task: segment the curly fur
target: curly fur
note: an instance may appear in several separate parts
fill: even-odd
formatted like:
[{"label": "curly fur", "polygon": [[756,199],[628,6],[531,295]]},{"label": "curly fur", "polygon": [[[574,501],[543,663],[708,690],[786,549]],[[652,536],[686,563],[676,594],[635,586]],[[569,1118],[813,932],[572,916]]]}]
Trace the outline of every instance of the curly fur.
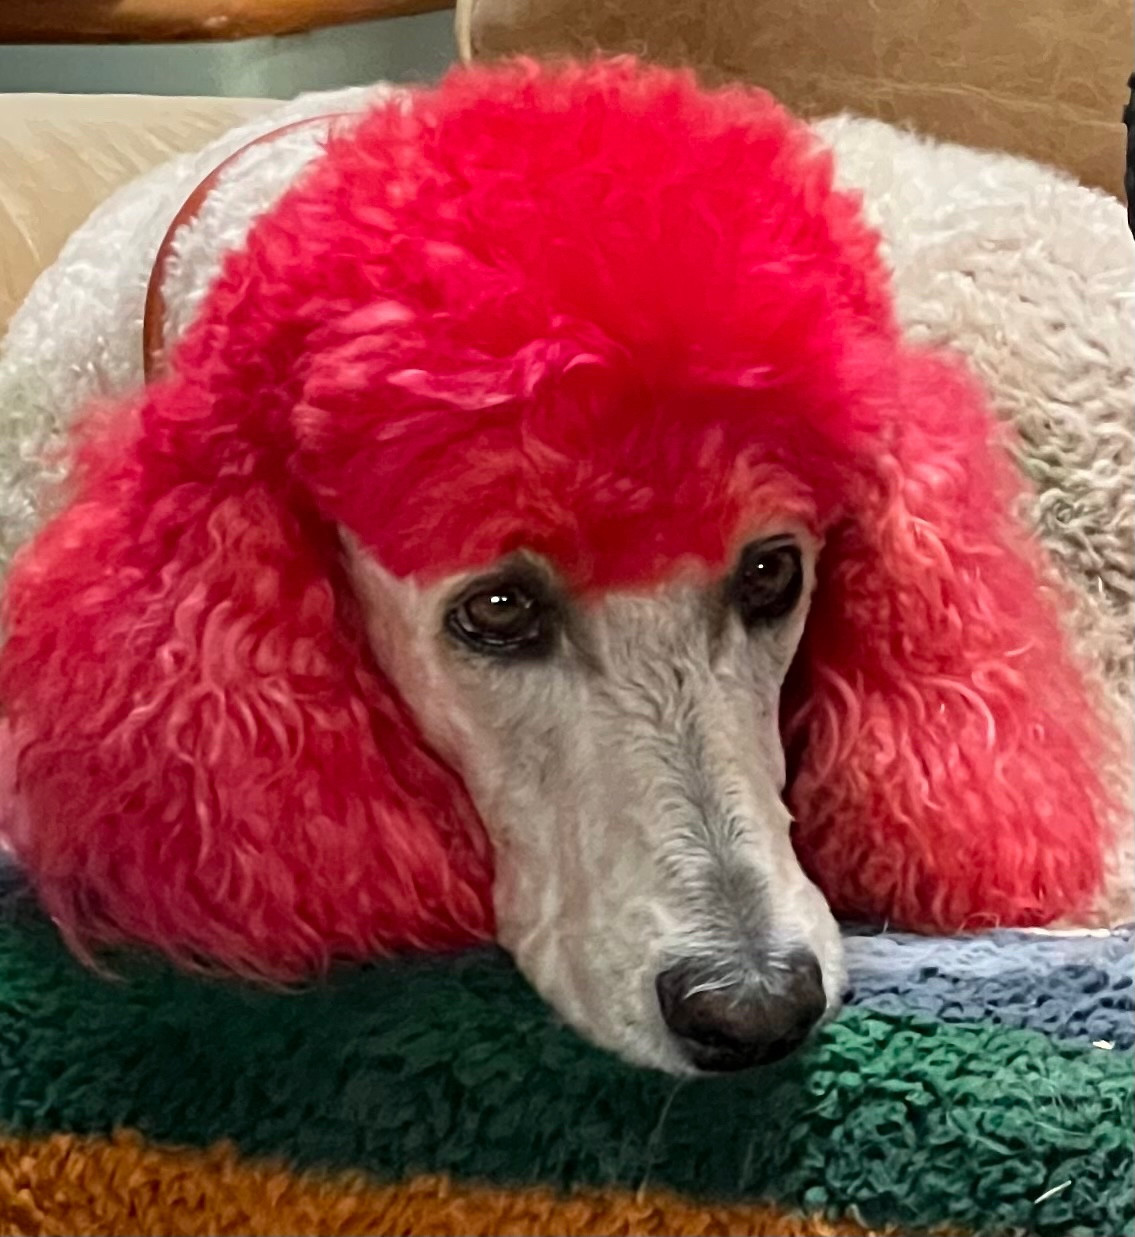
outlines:
[{"label": "curly fur", "polygon": [[921,928],[1040,923],[1082,910],[1100,882],[1109,808],[1100,777],[1106,727],[1065,643],[1043,560],[1014,513],[1024,491],[981,390],[960,361],[902,336],[877,241],[813,133],[756,91],[700,92],[686,76],[621,63],[547,69],[525,64],[453,75],[439,89],[380,104],[336,138],[232,252],[173,356],[171,377],[86,416],[62,507],[13,566],[6,591],[0,693],[8,712],[6,833],[51,911],[78,943],[135,936],[178,954],[281,977],[380,949],[451,946],[492,933],[490,848],[459,780],[432,754],[368,651],[337,543],[343,527],[393,574],[430,580],[523,546],[549,557],[580,593],[654,585],[692,557],[721,569],[745,528],[784,503],[826,538],[813,610],[784,709],[800,855],[836,908]]}]

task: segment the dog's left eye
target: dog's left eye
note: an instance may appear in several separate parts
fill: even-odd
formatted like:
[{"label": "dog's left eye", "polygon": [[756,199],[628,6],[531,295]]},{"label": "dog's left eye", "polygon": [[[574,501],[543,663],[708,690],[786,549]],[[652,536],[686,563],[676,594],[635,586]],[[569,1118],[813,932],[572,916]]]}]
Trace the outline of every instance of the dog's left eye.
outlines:
[{"label": "dog's left eye", "polygon": [[800,549],[791,542],[780,541],[750,544],[744,551],[730,587],[731,596],[746,627],[784,617],[794,609],[803,591],[803,570]]},{"label": "dog's left eye", "polygon": [[479,587],[468,594],[449,611],[447,622],[448,629],[468,646],[480,651],[499,654],[540,651],[547,644],[550,626],[544,605],[536,595],[522,584],[512,581],[501,581]]}]

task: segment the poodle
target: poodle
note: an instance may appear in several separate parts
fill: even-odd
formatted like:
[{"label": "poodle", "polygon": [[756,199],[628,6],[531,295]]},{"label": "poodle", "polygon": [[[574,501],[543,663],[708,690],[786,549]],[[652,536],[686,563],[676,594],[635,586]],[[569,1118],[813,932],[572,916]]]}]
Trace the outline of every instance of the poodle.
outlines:
[{"label": "poodle", "polygon": [[[568,1023],[626,1060],[679,1073],[738,1069],[782,1057],[838,1006],[843,976],[836,913],[934,931],[1083,917],[1103,882],[1118,811],[1103,648],[1086,667],[1074,648],[1107,599],[1085,602],[1045,520],[1059,574],[1020,513],[1030,500],[1010,451],[1041,461],[999,420],[967,363],[939,346],[967,294],[986,309],[1000,292],[977,267],[918,301],[935,232],[930,215],[904,256],[896,235],[937,157],[980,182],[988,156],[934,147],[881,125],[842,118],[822,126],[847,175],[895,182],[863,210],[822,138],[757,90],[702,90],[687,74],[602,59],[585,65],[517,63],[451,74],[438,88],[309,97],[141,180],[96,211],[12,322],[0,368],[0,408],[19,444],[3,484],[9,549],[34,526],[42,478],[64,477],[5,581],[0,669],[0,833],[75,949],[142,941],[184,963],[288,982],[343,960],[497,940]],[[142,305],[160,250],[166,350],[152,382],[141,383]],[[168,222],[211,169],[238,151],[198,209],[163,249]],[[73,420],[64,462],[45,469],[38,459]],[[298,117],[335,114],[323,124],[280,129]],[[1114,467],[1130,469],[1129,434]]]}]

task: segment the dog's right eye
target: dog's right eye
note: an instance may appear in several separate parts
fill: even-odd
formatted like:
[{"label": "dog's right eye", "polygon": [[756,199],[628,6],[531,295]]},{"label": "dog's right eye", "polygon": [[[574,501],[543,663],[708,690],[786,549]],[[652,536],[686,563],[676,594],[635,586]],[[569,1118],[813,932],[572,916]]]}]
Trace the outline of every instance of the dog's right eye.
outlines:
[{"label": "dog's right eye", "polygon": [[448,630],[464,644],[477,651],[496,655],[535,654],[546,651],[550,643],[552,624],[547,608],[535,592],[517,581],[502,580],[477,586],[458,601],[448,613],[446,623]]}]

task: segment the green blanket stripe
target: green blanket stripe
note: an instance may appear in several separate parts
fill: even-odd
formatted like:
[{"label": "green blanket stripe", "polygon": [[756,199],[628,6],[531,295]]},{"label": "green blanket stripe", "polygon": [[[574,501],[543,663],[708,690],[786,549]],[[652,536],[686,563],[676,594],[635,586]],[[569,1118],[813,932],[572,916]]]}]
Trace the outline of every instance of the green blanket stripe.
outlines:
[{"label": "green blanket stripe", "polygon": [[[358,1167],[388,1182],[426,1171],[502,1184],[663,1186],[706,1199],[774,1199],[809,1211],[844,1212],[853,1205],[868,1222],[925,1226],[946,1221],[987,1234],[1015,1229],[1041,1234],[1124,1234],[1133,1231],[1131,1055],[1070,1047],[1034,1033],[848,1011],[806,1053],[767,1071],[727,1079],[685,1082],[625,1067],[559,1025],[506,961],[495,953],[380,965],[336,975],[328,984],[301,994],[274,993],[179,974],[149,959],[120,959],[115,983],[77,965],[39,915],[21,909],[0,921],[0,1120],[10,1132],[105,1132],[127,1126],[158,1142],[202,1146],[228,1138],[246,1155],[285,1155],[296,1167]],[[1037,1205],[1043,1191],[1072,1183]]]}]

